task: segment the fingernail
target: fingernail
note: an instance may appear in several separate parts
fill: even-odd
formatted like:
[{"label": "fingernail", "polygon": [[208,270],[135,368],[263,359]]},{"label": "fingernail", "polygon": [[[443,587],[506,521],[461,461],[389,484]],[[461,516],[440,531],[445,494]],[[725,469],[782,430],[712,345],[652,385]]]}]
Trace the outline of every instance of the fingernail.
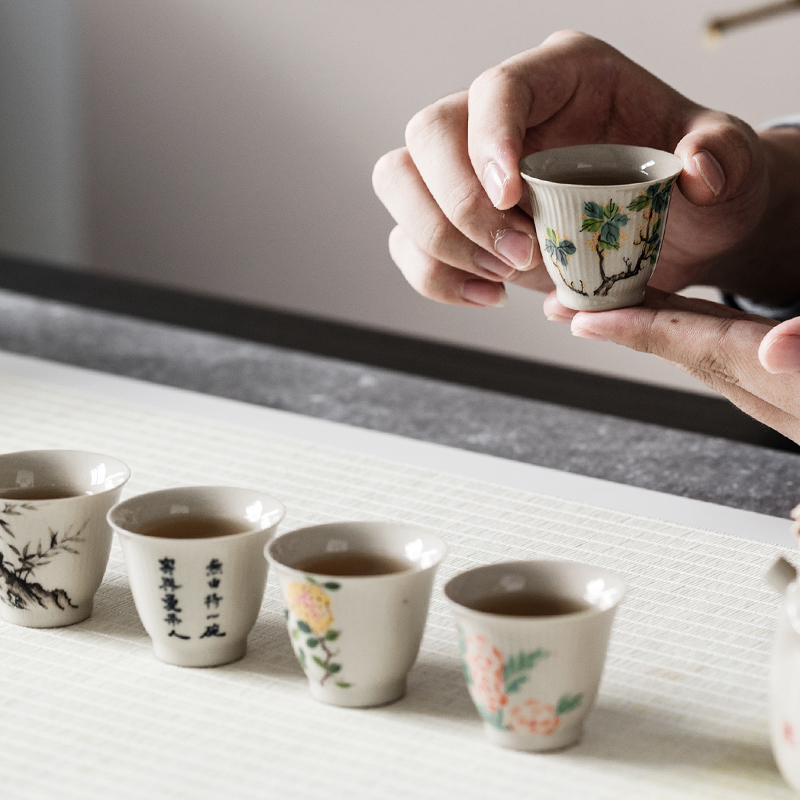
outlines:
[{"label": "fingernail", "polygon": [[477,266],[503,279],[507,279],[517,271],[489,252],[481,249],[476,254],[474,260]]},{"label": "fingernail", "polygon": [[562,323],[570,322],[573,318],[571,316],[554,313],[546,315],[547,320],[550,321]]},{"label": "fingernail", "polygon": [[571,330],[572,335],[581,338],[602,341],[606,341],[605,337],[592,330],[590,325],[585,323],[579,323],[573,322]]},{"label": "fingernail", "polygon": [[[768,365],[764,364],[765,369],[773,374],[800,372],[800,336],[792,335],[782,335],[770,343],[765,354]],[[762,363],[766,359],[762,357]]]},{"label": "fingernail", "polygon": [[707,151],[701,151],[693,157],[696,166],[702,178],[715,197],[719,196],[725,187],[725,175],[719,163],[714,156]]},{"label": "fingernail", "polygon": [[494,237],[494,245],[497,252],[519,269],[524,269],[531,265],[533,253],[533,239],[530,235],[514,229],[506,229],[496,233]]},{"label": "fingernail", "polygon": [[490,200],[495,207],[499,207],[502,201],[507,177],[497,163],[492,161],[487,164],[483,174],[483,186]]},{"label": "fingernail", "polygon": [[499,284],[495,284],[484,280],[477,279],[465,281],[461,291],[462,298],[475,304],[485,307],[501,307],[505,305],[507,301],[507,295],[503,286]]}]

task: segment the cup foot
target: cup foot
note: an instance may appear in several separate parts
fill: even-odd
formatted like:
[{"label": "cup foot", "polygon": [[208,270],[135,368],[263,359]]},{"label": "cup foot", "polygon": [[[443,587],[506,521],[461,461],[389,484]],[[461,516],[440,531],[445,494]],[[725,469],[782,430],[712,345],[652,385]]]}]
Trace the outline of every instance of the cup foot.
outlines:
[{"label": "cup foot", "polygon": [[568,727],[560,727],[554,733],[547,735],[515,732],[499,730],[488,723],[484,723],[484,728],[487,738],[495,744],[508,749],[536,752],[543,752],[561,749],[577,744],[581,738],[583,731],[583,725],[575,725]]},{"label": "cup foot", "polygon": [[406,691],[406,681],[405,677],[400,680],[375,686],[363,687],[356,686],[342,687],[335,685],[321,685],[317,681],[309,682],[310,692],[314,698],[324,703],[344,707],[370,707],[384,705],[398,700],[404,696]]},{"label": "cup foot", "polygon": [[238,642],[214,642],[204,643],[186,642],[176,638],[175,642],[153,642],[154,655],[161,661],[170,664],[183,667],[208,667],[219,666],[239,660],[246,654],[246,639]]},{"label": "cup foot", "polygon": [[0,605],[0,617],[7,622],[20,626],[34,628],[49,628],[69,626],[85,620],[90,617],[93,609],[93,598],[80,604],[76,607],[68,606],[62,609],[58,608],[39,609],[35,608],[21,609],[10,606],[4,604]]},{"label": "cup foot", "polygon": [[566,307],[578,311],[600,311],[641,305],[644,300],[644,287],[633,292],[619,293],[614,296],[583,296],[558,283],[557,288],[557,297],[560,303]]}]

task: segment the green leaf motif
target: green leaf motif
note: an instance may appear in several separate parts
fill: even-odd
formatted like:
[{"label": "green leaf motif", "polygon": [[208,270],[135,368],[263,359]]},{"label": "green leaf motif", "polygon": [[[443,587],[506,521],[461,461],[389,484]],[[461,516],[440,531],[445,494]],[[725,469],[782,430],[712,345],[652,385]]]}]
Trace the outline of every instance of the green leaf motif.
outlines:
[{"label": "green leaf motif", "polygon": [[301,648],[299,648],[296,654],[299,663],[303,671],[305,672],[307,668],[305,651]]},{"label": "green leaf motif", "polygon": [[337,663],[331,663],[327,665],[327,672],[332,674],[337,673],[341,670],[342,666]]},{"label": "green leaf motif", "polygon": [[605,218],[610,220],[618,213],[619,209],[618,205],[611,200],[603,209],[603,213]]},{"label": "green leaf motif", "polygon": [[669,188],[667,188],[656,195],[653,199],[653,209],[655,213],[660,214],[667,208],[670,195]]},{"label": "green leaf motif", "polygon": [[515,693],[527,682],[528,678],[526,675],[520,675],[512,681],[506,685],[505,689],[507,694],[511,694]]},{"label": "green leaf motif", "polygon": [[305,621],[301,620],[297,620],[297,626],[299,630],[306,634],[310,634],[312,632],[310,627]]},{"label": "green leaf motif", "polygon": [[513,681],[517,677],[517,673],[526,672],[534,668],[534,667],[539,660],[549,657],[550,653],[542,648],[529,653],[520,652],[517,656],[513,656],[508,659],[504,667],[504,680],[507,684]]},{"label": "green leaf motif", "polygon": [[633,199],[633,201],[627,206],[628,210],[635,212],[641,211],[649,206],[652,199],[645,193]]},{"label": "green leaf motif", "polygon": [[573,696],[563,695],[559,700],[556,709],[556,715],[560,716],[573,710],[579,706],[583,699],[583,694],[581,693]]},{"label": "green leaf motif", "polygon": [[560,244],[560,248],[568,255],[573,255],[576,251],[576,247],[574,243],[569,239],[564,239]]},{"label": "green leaf motif", "polygon": [[318,646],[319,642],[317,638],[308,638],[306,641],[306,645],[310,648],[312,649]]},{"label": "green leaf motif", "polygon": [[593,233],[598,231],[602,224],[602,220],[591,217],[583,220],[581,231],[588,231]]},{"label": "green leaf motif", "polygon": [[550,227],[546,228],[547,240],[551,241],[555,244],[557,244],[557,234]]},{"label": "green leaf motif", "polygon": [[508,730],[508,729],[503,720],[503,710],[501,709],[494,713],[492,713],[480,705],[476,705],[477,711],[483,720],[499,730]]},{"label": "green leaf motif", "polygon": [[548,238],[545,242],[545,252],[552,257],[556,257],[555,256],[557,249],[557,244],[553,241]]},{"label": "green leaf motif", "polygon": [[323,587],[331,591],[335,591],[339,589],[340,588],[340,584],[335,582],[326,582]]},{"label": "green leaf motif", "polygon": [[326,668],[326,666],[323,660],[319,657],[315,655],[312,657],[315,664],[324,669]]},{"label": "green leaf motif", "polygon": [[603,224],[600,233],[600,240],[607,244],[613,244],[619,241],[620,235],[620,227],[610,221]]},{"label": "green leaf motif", "polygon": [[349,688],[353,685],[352,684],[345,681],[339,681],[334,684],[340,688],[345,688],[343,689]]},{"label": "green leaf motif", "polygon": [[333,641],[337,640],[341,632],[333,629],[329,629],[325,634],[325,639],[328,641]]},{"label": "green leaf motif", "polygon": [[586,217],[602,221],[604,217],[604,212],[603,207],[596,203],[591,201],[584,203],[584,213]]}]

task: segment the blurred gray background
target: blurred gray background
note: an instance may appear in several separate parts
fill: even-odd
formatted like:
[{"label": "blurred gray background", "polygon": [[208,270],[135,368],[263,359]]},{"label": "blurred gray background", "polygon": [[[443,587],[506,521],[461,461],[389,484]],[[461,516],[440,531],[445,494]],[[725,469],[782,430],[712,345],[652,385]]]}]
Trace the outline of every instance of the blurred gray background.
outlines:
[{"label": "blurred gray background", "polygon": [[577,28],[604,38],[693,99],[735,114],[756,125],[780,115],[799,111],[800,78],[795,59],[800,40],[800,13],[728,35],[712,49],[703,42],[703,24],[710,16],[742,7],[722,0],[675,0],[657,7],[626,0],[611,5],[585,1],[550,3],[515,0],[410,0],[392,4],[366,0],[279,2],[271,0],[0,0],[0,252],[195,290],[216,295],[674,387],[705,391],[690,378],[654,359],[608,345],[574,339],[565,326],[546,323],[541,313],[541,296],[511,288],[509,305],[497,310],[453,309],[418,298],[392,264],[385,243],[393,222],[371,192],[371,166],[383,152],[402,144],[405,124],[415,111],[444,95],[466,87],[482,70],[564,28]]}]

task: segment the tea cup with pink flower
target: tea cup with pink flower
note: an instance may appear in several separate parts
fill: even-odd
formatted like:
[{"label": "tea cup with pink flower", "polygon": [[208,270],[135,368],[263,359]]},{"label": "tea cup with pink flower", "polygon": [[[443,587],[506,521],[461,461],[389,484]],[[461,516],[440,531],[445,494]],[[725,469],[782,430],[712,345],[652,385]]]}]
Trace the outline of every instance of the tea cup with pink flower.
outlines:
[{"label": "tea cup with pink flower", "polygon": [[584,723],[597,697],[614,615],[627,590],[623,581],[612,572],[586,564],[562,561],[516,561],[480,567],[459,574],[445,585],[445,595],[455,616],[464,671],[470,693],[489,739],[500,746],[519,750],[544,751],[566,747],[580,741]]}]

